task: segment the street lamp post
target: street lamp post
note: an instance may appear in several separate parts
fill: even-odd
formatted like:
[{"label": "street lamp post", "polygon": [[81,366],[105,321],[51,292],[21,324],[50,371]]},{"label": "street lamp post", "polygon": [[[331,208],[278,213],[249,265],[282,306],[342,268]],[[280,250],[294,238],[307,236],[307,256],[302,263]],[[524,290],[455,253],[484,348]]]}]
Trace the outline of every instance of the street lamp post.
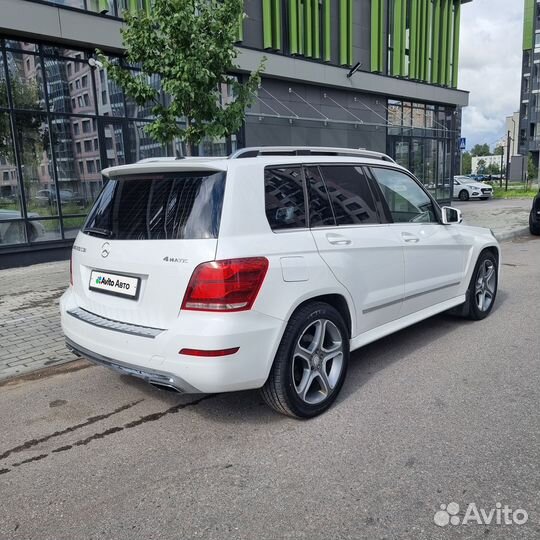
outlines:
[{"label": "street lamp post", "polygon": [[510,146],[511,142],[513,139],[510,134],[510,131],[508,131],[507,136],[507,146],[506,167],[506,176],[505,191],[508,191],[509,169],[510,163]]}]

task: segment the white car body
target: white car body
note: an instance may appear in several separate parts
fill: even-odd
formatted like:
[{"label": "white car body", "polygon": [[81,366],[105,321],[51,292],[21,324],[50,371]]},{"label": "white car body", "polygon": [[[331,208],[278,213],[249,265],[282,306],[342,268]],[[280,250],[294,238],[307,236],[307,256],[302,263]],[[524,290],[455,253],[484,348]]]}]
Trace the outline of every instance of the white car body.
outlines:
[{"label": "white car body", "polygon": [[[453,196],[454,198],[463,200],[474,199],[479,199],[486,200],[493,197],[493,188],[488,184],[476,181],[466,176],[454,176]],[[467,192],[467,197],[460,196],[463,192]]]},{"label": "white car body", "polygon": [[[326,298],[340,299],[348,321],[351,351],[426,318],[464,303],[475,264],[481,251],[489,248],[498,254],[498,243],[488,229],[452,224],[414,222],[304,228],[273,232],[265,213],[265,168],[310,164],[384,168],[410,175],[405,169],[385,158],[355,156],[287,156],[279,155],[243,159],[154,161],[106,169],[104,174],[114,180],[132,174],[151,175],[185,171],[222,171],[226,176],[218,238],[182,240],[115,240],[79,232],[72,253],[72,284],[60,300],[62,326],[69,348],[97,363],[185,393],[209,393],[259,388],[265,384],[290,317],[307,300]],[[267,258],[267,273],[250,310],[228,312],[194,311],[180,308],[190,279],[200,263],[250,257]],[[89,289],[92,270],[141,280],[137,298],[120,297]],[[225,356],[203,357],[179,353],[183,350],[236,351]]]}]

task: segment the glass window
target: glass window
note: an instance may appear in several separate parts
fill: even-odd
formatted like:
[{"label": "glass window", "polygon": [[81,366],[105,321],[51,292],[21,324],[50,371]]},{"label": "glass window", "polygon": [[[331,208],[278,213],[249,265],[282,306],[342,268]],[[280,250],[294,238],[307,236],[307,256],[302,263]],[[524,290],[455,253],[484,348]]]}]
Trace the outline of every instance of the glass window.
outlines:
[{"label": "glass window", "polygon": [[361,167],[335,165],[329,166],[323,164],[320,168],[330,197],[337,225],[367,224],[380,222],[376,209],[373,195]]},{"label": "glass window", "polygon": [[95,167],[95,162],[93,161],[87,161],[86,166],[87,164],[87,170],[89,174],[92,174],[96,172]]},{"label": "glass window", "polygon": [[417,183],[409,176],[399,171],[373,167],[372,171],[381,189],[388,206],[394,222],[398,223],[409,222],[438,222],[431,199]]},{"label": "glass window", "polygon": [[15,118],[16,137],[19,142],[19,148],[27,211],[29,218],[49,216],[54,216],[58,214],[58,204],[51,157],[51,144],[48,125],[44,116],[37,114],[16,113]]},{"label": "glass window", "polygon": [[63,220],[64,230],[64,234],[65,238],[75,238],[86,220],[86,216],[78,216],[76,217],[64,217]]},{"label": "glass window", "polygon": [[0,220],[7,219],[11,220],[21,218],[19,182],[18,181],[18,172],[15,159],[15,152],[11,133],[10,120],[8,113],[0,113]]},{"label": "glass window", "polygon": [[33,220],[28,220],[28,238],[30,242],[41,242],[61,239],[60,221],[56,219]]},{"label": "glass window", "polygon": [[217,238],[221,217],[225,180],[225,172],[186,172],[147,176],[139,176],[109,180],[91,212],[83,230],[85,233],[124,240],[193,239]]},{"label": "glass window", "polygon": [[[32,55],[16,52],[6,51],[8,59],[8,66],[11,90],[15,108],[31,110],[45,110],[45,104],[43,80],[43,75],[39,58]],[[39,61],[35,66],[34,62],[34,57]]]},{"label": "glass window", "polygon": [[269,168],[265,169],[265,195],[266,215],[270,226],[272,230],[279,230],[301,228],[306,228],[305,202],[302,173],[301,167],[290,167],[288,168]]},{"label": "glass window", "polygon": [[84,143],[84,151],[87,152],[91,152],[93,147],[92,145],[92,141],[90,140],[85,140]]},{"label": "glass window", "polygon": [[4,66],[4,62],[2,52],[0,48],[0,107],[8,107],[7,92],[7,86],[5,78]]},{"label": "glass window", "polygon": [[83,133],[90,133],[91,131],[91,124],[90,120],[83,120],[82,123],[82,129]]},{"label": "glass window", "polygon": [[[26,235],[25,225],[24,221],[14,218],[10,218],[7,212],[3,210],[0,210],[0,246],[18,244],[27,242]],[[13,211],[11,214],[16,215]]]},{"label": "glass window", "polygon": [[335,226],[335,220],[328,192],[320,174],[318,167],[307,167],[305,171],[309,192],[310,224],[310,228],[318,227]]}]

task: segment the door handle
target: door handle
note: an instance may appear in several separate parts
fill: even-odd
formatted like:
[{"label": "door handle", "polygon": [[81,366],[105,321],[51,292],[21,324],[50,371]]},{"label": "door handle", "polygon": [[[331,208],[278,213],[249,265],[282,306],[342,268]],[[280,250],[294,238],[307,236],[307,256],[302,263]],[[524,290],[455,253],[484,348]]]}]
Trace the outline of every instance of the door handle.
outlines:
[{"label": "door handle", "polygon": [[329,243],[335,245],[349,245],[353,242],[352,241],[341,235],[337,234],[327,234],[326,237]]},{"label": "door handle", "polygon": [[410,243],[417,243],[420,241],[419,237],[416,236],[412,234],[403,232],[405,233],[401,233],[402,238],[405,242]]}]

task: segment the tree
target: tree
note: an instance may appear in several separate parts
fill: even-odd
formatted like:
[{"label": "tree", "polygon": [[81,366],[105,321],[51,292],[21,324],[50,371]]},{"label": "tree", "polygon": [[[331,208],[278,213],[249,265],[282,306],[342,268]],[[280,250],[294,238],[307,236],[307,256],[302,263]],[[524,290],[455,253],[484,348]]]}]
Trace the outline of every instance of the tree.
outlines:
[{"label": "tree", "polygon": [[477,164],[477,174],[485,174],[486,172],[486,162],[484,159],[480,159]]},{"label": "tree", "polygon": [[505,152],[505,148],[503,146],[499,145],[500,146],[495,147],[494,152],[493,154],[495,155],[504,156]]},{"label": "tree", "polygon": [[[159,142],[166,144],[177,138],[186,141],[186,152],[190,155],[190,147],[206,137],[216,138],[229,136],[240,129],[247,108],[253,100],[264,66],[264,60],[256,71],[250,75],[245,83],[239,82],[232,74],[235,69],[234,61],[238,53],[234,45],[237,40],[239,25],[244,17],[242,0],[155,0],[151,12],[124,13],[125,23],[122,33],[127,63],[141,68],[141,72],[135,72],[129,67],[108,59],[101,51],[97,51],[100,60],[108,70],[108,75],[140,106],[150,106],[155,118],[146,128],[148,134]],[[223,105],[220,90],[228,86],[234,99]],[[150,83],[154,75],[159,76],[161,88]],[[160,90],[168,95],[167,104],[163,103]]]},{"label": "tree", "polygon": [[488,165],[486,170],[488,175],[489,174],[492,175],[496,175],[500,174],[500,165],[496,163],[492,163]]},{"label": "tree", "polygon": [[490,149],[488,144],[477,144],[472,148],[471,153],[472,157],[479,157],[486,156],[490,155]]},{"label": "tree", "polygon": [[532,184],[534,182],[538,179],[538,167],[537,167],[531,154],[529,153],[527,157],[527,182],[528,184]]},{"label": "tree", "polygon": [[464,152],[462,158],[462,174],[467,175],[471,174],[472,170],[472,157],[470,153],[468,152]]}]

